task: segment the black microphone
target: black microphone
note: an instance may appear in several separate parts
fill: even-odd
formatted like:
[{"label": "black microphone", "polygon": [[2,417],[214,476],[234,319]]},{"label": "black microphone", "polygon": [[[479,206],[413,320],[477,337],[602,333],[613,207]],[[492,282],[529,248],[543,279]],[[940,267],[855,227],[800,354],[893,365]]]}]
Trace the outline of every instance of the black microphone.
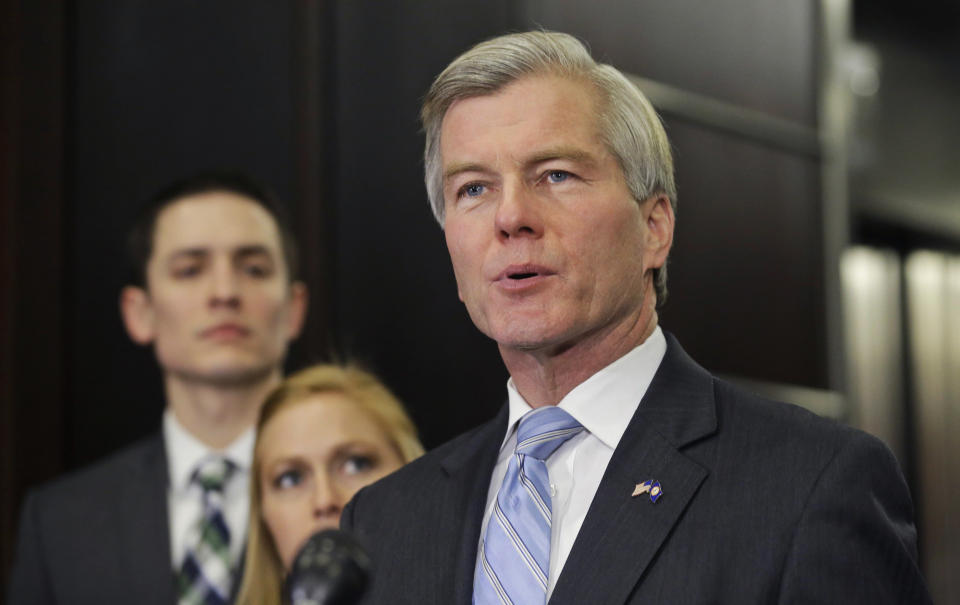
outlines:
[{"label": "black microphone", "polygon": [[313,534],[297,554],[287,579],[287,592],[291,605],[356,605],[365,591],[369,582],[371,563],[369,556],[351,535],[341,530],[329,529]]}]

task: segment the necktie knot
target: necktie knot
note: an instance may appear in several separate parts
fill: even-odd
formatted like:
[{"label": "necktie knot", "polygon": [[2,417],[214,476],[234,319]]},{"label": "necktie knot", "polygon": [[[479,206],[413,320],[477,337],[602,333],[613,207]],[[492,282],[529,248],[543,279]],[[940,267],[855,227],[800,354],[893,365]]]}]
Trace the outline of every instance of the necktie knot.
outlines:
[{"label": "necktie knot", "polygon": [[205,494],[213,493],[222,493],[225,485],[237,467],[229,460],[220,456],[213,456],[202,461],[195,470],[192,477],[192,481],[200,486],[203,490]]},{"label": "necktie knot", "polygon": [[555,406],[546,406],[527,413],[520,421],[518,428],[516,453],[542,460],[546,460],[557,448],[569,439],[583,430],[583,426],[565,411]]}]

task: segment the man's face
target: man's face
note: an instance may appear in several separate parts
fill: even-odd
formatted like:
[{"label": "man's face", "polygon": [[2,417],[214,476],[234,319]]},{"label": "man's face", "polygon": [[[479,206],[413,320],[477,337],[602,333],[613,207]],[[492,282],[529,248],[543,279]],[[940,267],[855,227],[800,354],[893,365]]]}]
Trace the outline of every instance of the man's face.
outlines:
[{"label": "man's face", "polygon": [[640,319],[645,296],[652,296],[651,270],[664,262],[669,247],[652,241],[650,220],[653,212],[669,212],[669,201],[661,196],[638,202],[631,197],[618,162],[601,141],[596,117],[598,108],[594,90],[585,83],[553,76],[538,76],[521,79],[493,95],[458,100],[449,108],[441,127],[441,150],[444,174],[445,234],[461,298],[478,328],[508,350],[560,350],[591,338],[600,339]]},{"label": "man's face", "polygon": [[158,361],[166,373],[185,379],[224,384],[240,384],[269,375],[281,366],[289,340],[298,334],[302,321],[305,294],[300,283],[291,286],[276,223],[266,210],[248,198],[231,192],[217,191],[184,197],[163,209],[156,220],[152,253],[147,266],[147,292],[133,290],[140,304],[123,310],[131,336],[140,343],[153,343]]}]

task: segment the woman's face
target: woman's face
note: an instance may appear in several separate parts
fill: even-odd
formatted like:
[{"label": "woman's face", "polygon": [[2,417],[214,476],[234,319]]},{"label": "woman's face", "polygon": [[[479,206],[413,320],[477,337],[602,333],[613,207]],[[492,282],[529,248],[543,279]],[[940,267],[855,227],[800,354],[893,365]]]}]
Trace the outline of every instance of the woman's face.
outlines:
[{"label": "woman's face", "polygon": [[308,537],[320,530],[338,527],[342,508],[360,488],[399,468],[404,462],[383,431],[364,410],[340,393],[320,393],[287,405],[273,416],[261,430],[257,447],[261,464],[259,478],[262,497],[261,507],[263,519],[269,529],[284,567],[289,570],[296,554]]}]

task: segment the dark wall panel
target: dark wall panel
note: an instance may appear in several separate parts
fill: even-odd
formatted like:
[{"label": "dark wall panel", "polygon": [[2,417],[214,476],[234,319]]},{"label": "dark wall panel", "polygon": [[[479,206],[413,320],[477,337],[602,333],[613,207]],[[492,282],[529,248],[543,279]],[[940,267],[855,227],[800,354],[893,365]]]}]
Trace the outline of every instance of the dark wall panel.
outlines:
[{"label": "dark wall panel", "polygon": [[818,161],[809,158],[776,151],[673,119],[666,124],[675,149],[679,199],[675,243],[669,266],[669,297],[660,317],[664,326],[674,332],[698,361],[713,371],[776,382],[827,388],[827,370],[822,237]]},{"label": "dark wall panel", "polygon": [[[690,352],[712,370],[765,380],[826,388],[827,382],[820,163],[804,154],[782,151],[751,142],[733,132],[718,132],[672,117],[666,121],[676,160],[679,210],[675,246],[670,263],[670,299],[662,314],[663,325],[677,334]],[[568,0],[531,0],[526,4],[529,22],[575,34],[587,42],[596,56],[623,70],[747,110],[758,111],[814,129],[816,125],[817,5],[813,2],[775,2],[752,0],[718,3],[603,0],[589,4]]]},{"label": "dark wall panel", "polygon": [[596,0],[589,2],[574,0],[528,0],[526,4],[529,23],[574,34],[589,42],[595,56],[624,70],[699,94],[813,127],[816,123],[817,2],[809,1],[777,0],[729,0],[722,2],[703,2],[699,0]]},{"label": "dark wall panel", "polygon": [[404,3],[350,2],[339,4],[337,102],[338,127],[337,234],[337,297],[335,326],[346,354],[367,361],[408,405],[428,447],[490,417],[504,400],[506,373],[494,344],[474,328],[458,298],[442,232],[430,213],[422,178],[423,135],[419,133],[419,102],[435,75],[459,53],[475,43],[516,26],[511,2],[460,2],[453,7],[446,1]]},{"label": "dark wall panel", "polygon": [[0,594],[6,594],[6,584],[13,555],[13,544],[21,496],[25,488],[61,470],[64,437],[63,288],[63,241],[64,79],[65,11],[62,2],[26,3],[0,2],[0,213]]},{"label": "dark wall panel", "polygon": [[81,465],[156,427],[162,406],[159,373],[149,351],[137,349],[124,334],[118,311],[118,293],[126,278],[122,241],[141,201],[165,183],[195,170],[218,166],[246,169],[275,189],[287,201],[293,194],[293,102],[291,92],[291,13],[286,3],[180,0],[160,2],[113,2],[78,3],[75,9],[71,118],[72,126],[72,188],[68,193],[71,220],[68,241],[71,280],[68,284],[73,345],[68,354],[72,382],[68,397],[70,466]]}]

